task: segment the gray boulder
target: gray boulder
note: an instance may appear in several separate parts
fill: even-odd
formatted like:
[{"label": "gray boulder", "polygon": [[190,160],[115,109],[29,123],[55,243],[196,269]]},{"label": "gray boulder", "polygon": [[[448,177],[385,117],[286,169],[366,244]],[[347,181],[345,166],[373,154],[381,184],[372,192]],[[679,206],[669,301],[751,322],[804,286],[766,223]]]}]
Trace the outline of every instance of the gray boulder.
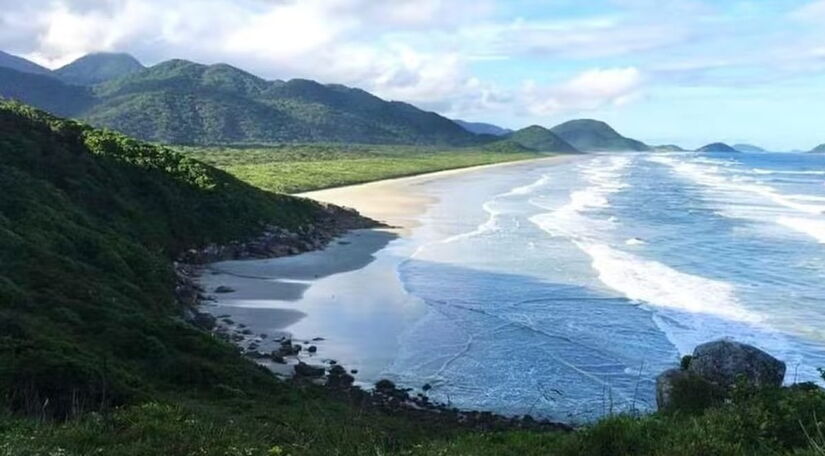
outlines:
[{"label": "gray boulder", "polygon": [[294,366],[294,371],[296,376],[303,377],[321,377],[325,375],[325,370],[323,367],[319,367],[311,366],[300,361],[298,364]]},{"label": "gray boulder", "polygon": [[656,400],[658,409],[663,410],[669,407],[673,402],[672,394],[675,384],[689,378],[691,374],[680,368],[674,368],[662,372],[656,379]]},{"label": "gray boulder", "polygon": [[[723,339],[706,343],[696,347],[688,363],[683,363],[681,368],[670,369],[660,374],[656,379],[656,398],[658,409],[663,410],[675,404],[673,394],[675,385],[680,384],[687,386],[693,396],[689,398],[682,398],[681,402],[694,402],[704,398],[710,400],[715,397],[724,396],[740,381],[755,387],[778,387],[782,384],[786,368],[785,363],[755,347],[730,340]],[[701,393],[697,388],[703,388]]]},{"label": "gray boulder", "polygon": [[786,364],[765,352],[753,346],[729,340],[717,340],[700,345],[695,348],[687,370],[708,381],[725,389],[733,387],[740,379],[750,385],[757,387],[778,387],[782,385],[786,369]]}]

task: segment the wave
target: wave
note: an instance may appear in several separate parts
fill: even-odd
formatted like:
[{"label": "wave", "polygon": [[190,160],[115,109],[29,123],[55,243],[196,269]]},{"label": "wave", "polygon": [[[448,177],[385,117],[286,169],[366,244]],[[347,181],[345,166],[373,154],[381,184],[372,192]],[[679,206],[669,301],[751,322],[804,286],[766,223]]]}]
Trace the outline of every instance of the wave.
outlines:
[{"label": "wave", "polygon": [[[816,218],[825,214],[825,204],[815,204],[825,202],[825,197],[817,195],[795,194],[784,194],[775,188],[747,176],[727,173],[716,166],[697,164],[696,160],[688,161],[681,161],[662,156],[651,156],[648,160],[669,166],[676,173],[710,190],[722,205],[717,213],[730,218],[743,218],[763,222],[774,223],[807,235],[822,243],[825,236],[825,220]],[[773,202],[774,206],[764,204]],[[800,214],[808,217],[799,217]]]},{"label": "wave", "polygon": [[550,182],[550,176],[545,174],[531,184],[526,185],[514,188],[507,192],[496,196],[499,197],[503,197],[519,195],[524,195],[529,194],[540,188]]},{"label": "wave", "polygon": [[752,174],[767,175],[825,175],[825,171],[809,170],[773,170],[758,168],[752,168],[751,170]]},{"label": "wave", "polygon": [[815,220],[803,218],[785,217],[780,217],[776,220],[779,224],[796,231],[807,235],[815,239],[820,243],[825,244],[825,221],[821,220]]}]

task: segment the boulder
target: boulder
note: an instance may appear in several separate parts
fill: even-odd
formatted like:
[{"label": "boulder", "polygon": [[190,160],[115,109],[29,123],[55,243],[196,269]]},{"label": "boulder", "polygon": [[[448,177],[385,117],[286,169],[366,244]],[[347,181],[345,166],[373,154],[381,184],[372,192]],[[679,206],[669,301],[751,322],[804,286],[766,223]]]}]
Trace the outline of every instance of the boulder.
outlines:
[{"label": "boulder", "polygon": [[680,381],[687,379],[690,375],[688,372],[679,368],[674,368],[662,372],[656,379],[656,402],[659,410],[663,410],[669,408],[673,401],[672,395],[674,387],[674,385]]},{"label": "boulder", "polygon": [[765,352],[753,346],[729,340],[717,340],[700,345],[695,348],[687,370],[718,386],[727,389],[732,387],[741,380],[754,387],[778,387],[782,385],[786,369],[786,364]]},{"label": "boulder", "polygon": [[298,364],[294,366],[294,369],[296,376],[303,377],[321,377],[325,374],[325,370],[323,367],[319,367],[311,366],[303,362],[299,362]]},{"label": "boulder", "polygon": [[217,287],[214,290],[215,293],[231,293],[235,291],[233,288],[226,286],[222,285]]}]

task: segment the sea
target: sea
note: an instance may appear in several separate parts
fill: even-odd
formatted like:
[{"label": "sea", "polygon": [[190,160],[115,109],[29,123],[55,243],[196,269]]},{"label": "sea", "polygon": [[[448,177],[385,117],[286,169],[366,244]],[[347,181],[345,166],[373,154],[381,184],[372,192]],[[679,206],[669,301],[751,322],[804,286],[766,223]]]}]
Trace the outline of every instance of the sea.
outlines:
[{"label": "sea", "polygon": [[[536,161],[513,166],[494,167],[416,184],[415,190],[435,200],[409,236],[384,240],[379,233],[354,233],[327,250],[298,257],[218,265],[227,275],[210,276],[215,284],[252,277],[265,286],[293,287],[290,299],[269,300],[266,289],[230,302],[225,294],[219,310],[263,333],[284,326],[283,317],[268,318],[266,313],[287,310],[303,316],[286,328],[296,339],[318,340],[317,364],[332,359],[359,372],[355,379],[365,387],[384,377],[422,394],[453,407],[582,423],[614,413],[644,413],[655,409],[655,378],[700,344],[725,337],[755,345],[787,363],[786,383],[823,380],[817,368],[825,367],[825,155],[782,153],[622,153],[580,155],[560,163]],[[349,259],[358,243],[376,242],[376,253],[345,271],[313,278],[309,274],[279,283],[285,272],[306,261],[328,262],[335,258]],[[241,282],[228,282],[240,290],[247,286]]]},{"label": "sea", "polygon": [[822,380],[818,368],[825,367],[825,155],[780,153],[614,153],[588,156],[558,165],[492,171],[431,184],[429,191],[440,197],[410,241],[416,246],[396,270],[407,293],[424,303],[427,311],[400,334],[397,355],[384,371],[403,385],[431,385],[430,397],[460,407],[584,422],[606,414],[655,410],[655,375],[675,365],[698,344],[725,337],[754,345],[787,362],[786,383]]}]

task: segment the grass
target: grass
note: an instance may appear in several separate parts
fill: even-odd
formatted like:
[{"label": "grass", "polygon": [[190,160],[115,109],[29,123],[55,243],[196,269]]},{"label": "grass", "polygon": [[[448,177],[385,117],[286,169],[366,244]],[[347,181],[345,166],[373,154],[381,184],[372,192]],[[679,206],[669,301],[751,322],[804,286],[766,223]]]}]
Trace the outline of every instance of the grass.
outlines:
[{"label": "grass", "polygon": [[388,146],[330,145],[286,145],[262,147],[179,147],[180,152],[224,170],[244,181],[265,190],[281,193],[295,193],[451,169],[545,157],[549,155],[510,147],[440,148],[424,146]]}]

